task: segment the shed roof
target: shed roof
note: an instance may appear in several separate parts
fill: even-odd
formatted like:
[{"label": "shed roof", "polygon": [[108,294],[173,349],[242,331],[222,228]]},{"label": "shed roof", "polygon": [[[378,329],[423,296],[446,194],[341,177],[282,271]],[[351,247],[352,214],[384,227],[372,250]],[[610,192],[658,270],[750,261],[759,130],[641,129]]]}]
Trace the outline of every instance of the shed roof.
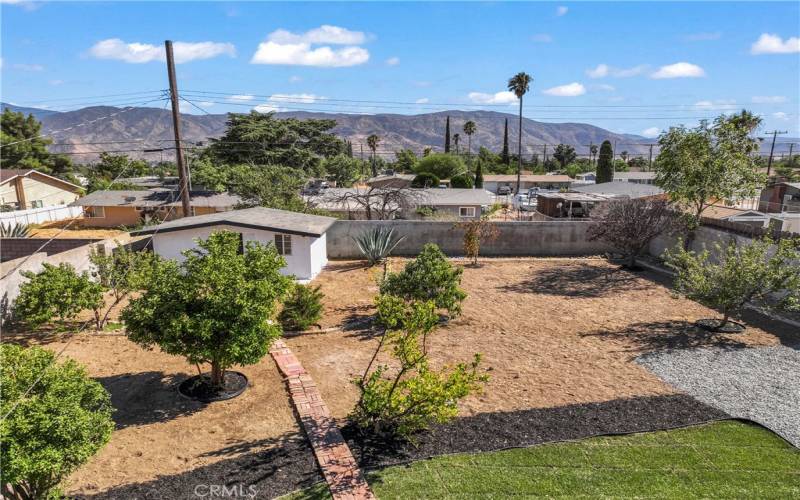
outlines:
[{"label": "shed roof", "polygon": [[0,172],[0,184],[4,184],[17,177],[28,177],[32,175],[41,176],[61,184],[73,191],[77,191],[82,190],[82,187],[65,180],[40,172],[34,169],[2,169]]},{"label": "shed roof", "polygon": [[[556,183],[568,183],[573,181],[573,179],[567,175],[544,175],[528,174],[526,175],[521,175],[520,180],[522,182],[528,182],[545,183],[549,182]],[[516,182],[517,178],[516,174],[491,174],[487,175],[484,175],[484,182]]]},{"label": "shed roof", "polygon": [[625,182],[608,182],[604,183],[573,187],[572,191],[584,193],[590,193],[614,196],[636,198],[655,196],[663,194],[664,190],[659,187],[654,185]]},{"label": "shed roof", "polygon": [[[148,190],[110,190],[96,191],[73,202],[71,206],[92,206],[147,207],[178,206],[181,204],[179,191],[166,189],[152,189]],[[228,208],[233,207],[242,202],[241,197],[231,194],[206,191],[194,191],[190,192],[191,207],[213,207]]]},{"label": "shed roof", "polygon": [[256,229],[260,229],[305,236],[321,236],[337,220],[333,218],[261,207],[254,207],[245,209],[222,212],[212,214],[181,218],[137,231],[131,232],[131,235],[141,235],[179,231],[200,227],[205,227],[221,225],[228,225]]}]

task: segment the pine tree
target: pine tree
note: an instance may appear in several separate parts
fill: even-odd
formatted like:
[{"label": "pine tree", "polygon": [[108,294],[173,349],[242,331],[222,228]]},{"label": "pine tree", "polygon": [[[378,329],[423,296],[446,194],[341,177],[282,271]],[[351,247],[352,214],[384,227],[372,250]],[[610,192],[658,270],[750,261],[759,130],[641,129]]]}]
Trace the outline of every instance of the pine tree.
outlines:
[{"label": "pine tree", "polygon": [[477,164],[475,175],[474,186],[475,188],[482,189],[483,187],[483,183],[484,181],[482,171],[482,163],[480,160]]},{"label": "pine tree", "polygon": [[613,181],[613,151],[611,143],[607,140],[601,144],[597,161],[596,180],[597,184],[609,182]]},{"label": "pine tree", "polygon": [[347,155],[351,158],[353,158],[353,146],[351,141],[347,141]]},{"label": "pine tree", "polygon": [[444,153],[449,153],[450,151],[451,135],[450,137],[450,118],[451,117],[447,116],[446,124],[445,139]]},{"label": "pine tree", "polygon": [[502,157],[502,163],[505,165],[509,165],[510,163],[509,147],[508,136],[508,121],[509,120],[505,119],[504,132],[503,144]]}]

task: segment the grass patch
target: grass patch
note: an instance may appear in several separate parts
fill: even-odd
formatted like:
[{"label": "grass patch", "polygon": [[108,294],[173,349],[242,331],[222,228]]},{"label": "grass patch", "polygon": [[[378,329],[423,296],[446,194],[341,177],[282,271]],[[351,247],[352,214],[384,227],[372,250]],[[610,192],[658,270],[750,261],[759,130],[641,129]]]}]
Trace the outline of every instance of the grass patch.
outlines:
[{"label": "grass patch", "polygon": [[[690,428],[625,436],[592,438],[572,443],[557,443],[496,452],[454,455],[416,462],[406,466],[396,466],[368,474],[368,480],[377,496],[382,499],[405,498],[460,498],[520,496],[591,497],[708,498],[800,498],[800,451],[761,426],[735,421],[725,421]],[[322,484],[284,497],[293,499],[330,498],[327,486]]]}]

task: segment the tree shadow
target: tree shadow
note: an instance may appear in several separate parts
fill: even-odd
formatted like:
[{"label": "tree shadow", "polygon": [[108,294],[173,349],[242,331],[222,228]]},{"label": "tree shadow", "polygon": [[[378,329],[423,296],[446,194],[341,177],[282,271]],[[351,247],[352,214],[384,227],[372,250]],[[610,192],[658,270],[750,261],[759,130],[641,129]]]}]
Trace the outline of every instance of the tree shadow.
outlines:
[{"label": "tree shadow", "polygon": [[358,261],[329,261],[325,267],[325,271],[341,273],[362,269],[366,269],[370,267],[366,260],[360,260]]},{"label": "tree shadow", "polygon": [[509,283],[498,288],[504,292],[521,293],[536,293],[569,297],[595,298],[608,296],[622,292],[649,288],[648,282],[637,279],[638,275],[620,269],[589,265],[585,264],[570,264],[562,266],[534,270],[531,275],[524,277],[521,281]]},{"label": "tree shadow", "polygon": [[128,373],[95,379],[110,393],[112,404],[116,410],[113,416],[117,429],[122,429],[127,427],[162,422],[176,418],[190,415],[205,408],[204,403],[187,399],[178,394],[177,385],[190,376],[188,374],[166,375],[162,372],[149,371],[138,373]]},{"label": "tree shadow", "polygon": [[631,324],[624,328],[612,331],[604,330],[580,334],[581,337],[597,337],[603,339],[628,342],[632,344],[631,351],[638,352],[647,352],[665,350],[687,349],[701,347],[714,347],[732,349],[740,349],[749,347],[747,344],[737,339],[735,334],[726,334],[704,330],[687,321],[662,321],[658,322],[643,322]]},{"label": "tree shadow", "polygon": [[119,499],[123,498],[156,499],[199,498],[205,495],[209,499],[209,485],[224,487],[235,492],[235,497],[254,498],[273,498],[314,485],[323,480],[310,446],[302,433],[292,432],[273,438],[234,444],[200,456],[208,458],[238,454],[240,455],[180,473],[162,476],[150,481],[121,485],[97,494],[81,495],[76,498],[95,499]]},{"label": "tree shadow", "polygon": [[3,325],[3,341],[16,344],[25,347],[47,345],[52,343],[65,341],[72,335],[79,334],[78,331],[85,326],[86,321],[66,321],[63,323],[56,323],[44,325],[35,329],[31,329],[18,322],[14,322]]}]

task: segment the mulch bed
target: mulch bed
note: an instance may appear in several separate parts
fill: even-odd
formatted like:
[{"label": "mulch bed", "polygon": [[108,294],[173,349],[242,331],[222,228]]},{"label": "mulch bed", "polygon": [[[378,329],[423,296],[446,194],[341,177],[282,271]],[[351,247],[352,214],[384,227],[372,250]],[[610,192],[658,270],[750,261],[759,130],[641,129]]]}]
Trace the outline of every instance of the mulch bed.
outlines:
[{"label": "mulch bed", "polygon": [[346,426],[342,431],[352,451],[363,468],[372,469],[448,454],[493,451],[510,448],[525,447],[550,442],[582,439],[594,436],[635,433],[689,426],[729,418],[727,414],[686,395],[668,395],[614,400],[601,403],[578,404],[559,407],[508,412],[486,413],[457,419],[434,427],[416,438],[416,444],[377,442],[365,439],[352,427]]},{"label": "mulch bed", "polygon": [[225,371],[223,378],[223,387],[219,388],[211,385],[210,375],[206,374],[193,376],[183,381],[178,387],[178,391],[180,395],[186,398],[208,403],[211,402],[228,400],[241,395],[248,386],[248,379],[243,373],[236,371]]}]

